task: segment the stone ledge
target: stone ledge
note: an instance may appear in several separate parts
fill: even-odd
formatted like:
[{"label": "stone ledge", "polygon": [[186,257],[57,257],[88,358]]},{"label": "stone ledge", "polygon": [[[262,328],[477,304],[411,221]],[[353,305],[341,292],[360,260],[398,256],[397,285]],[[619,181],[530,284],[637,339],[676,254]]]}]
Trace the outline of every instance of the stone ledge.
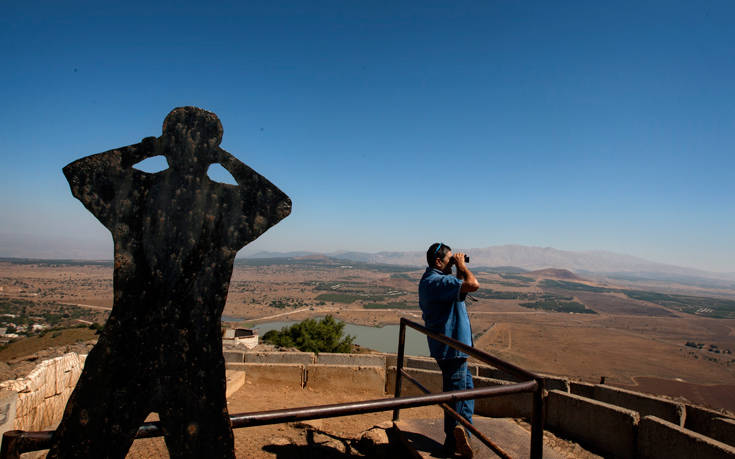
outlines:
[{"label": "stone ledge", "polygon": [[[475,412],[484,416],[503,418],[508,417],[530,419],[533,409],[533,393],[529,392],[509,394],[483,398],[475,400]],[[516,382],[490,378],[476,377],[473,380],[475,387],[500,386],[505,385],[516,384]]]},{"label": "stone ledge", "polygon": [[653,416],[646,416],[640,421],[638,440],[638,457],[642,459],[686,459],[695,458],[700,459],[735,458],[735,447],[723,443]]},{"label": "stone ledge", "polygon": [[335,365],[366,366],[376,366],[385,367],[385,356],[376,354],[355,354],[333,353],[319,353],[316,357],[316,364]]},{"label": "stone ledge", "polygon": [[319,387],[320,389],[331,388],[342,390],[346,388],[357,391],[367,391],[380,394],[385,394],[385,381],[386,379],[385,368],[381,366],[356,366],[334,365],[315,364],[306,366],[305,373],[305,387]]},{"label": "stone ledge", "polygon": [[275,384],[284,385],[288,387],[302,388],[304,383],[304,378],[305,366],[300,364],[280,363],[228,363],[225,367],[229,370],[237,370],[245,372],[245,384]]},{"label": "stone ledge", "polygon": [[[431,392],[442,392],[442,379],[441,372],[432,370],[410,368],[404,367],[405,371],[414,378]],[[425,395],[422,391],[411,382],[402,377],[401,396],[408,396]],[[385,392],[388,394],[395,394],[396,373],[397,371],[396,367],[390,367],[387,371],[385,381]]]},{"label": "stone ledge", "polygon": [[686,417],[684,425],[685,428],[730,444],[735,444],[735,432],[725,442],[717,431],[722,428],[727,429],[729,423],[716,422],[717,418],[735,422],[735,420],[718,411],[713,410],[702,407],[690,405],[685,405]]},{"label": "stone ledge", "polygon": [[643,394],[624,389],[602,385],[595,385],[593,392],[595,400],[630,409],[637,412],[642,416],[652,415],[680,426],[684,426],[685,409],[683,404],[674,402],[658,397]]},{"label": "stone ledge", "polygon": [[727,418],[715,418],[713,421],[709,437],[735,447],[735,419]]},{"label": "stone ledge", "polygon": [[516,381],[519,379],[512,375],[500,369],[482,364],[480,365],[471,365],[469,366],[477,368],[473,374],[480,377],[494,379],[510,381]]},{"label": "stone ledge", "polygon": [[300,364],[304,365],[316,363],[315,353],[296,352],[246,352],[244,355],[244,363],[271,363],[294,364]]},{"label": "stone ledge", "polygon": [[564,392],[570,392],[570,383],[569,379],[561,377],[548,375],[538,374],[543,380],[544,389],[547,391],[554,390],[558,390]]},{"label": "stone ledge", "polygon": [[244,370],[226,370],[226,398],[230,398],[232,394],[238,391],[245,383],[246,376]]},{"label": "stone ledge", "polygon": [[245,363],[244,356],[245,352],[235,351],[223,351],[223,356],[226,363]]},{"label": "stone ledge", "polygon": [[636,453],[637,426],[639,419],[639,414],[634,411],[580,396],[554,390],[549,392],[546,401],[546,427],[578,442],[604,454],[619,457],[634,457]]},{"label": "stone ledge", "polygon": [[595,384],[588,383],[577,381],[570,381],[569,386],[569,393],[580,396],[588,398],[594,399],[594,392]]},{"label": "stone ledge", "polygon": [[11,390],[0,390],[0,438],[6,431],[14,429],[14,426],[16,414],[16,410],[18,399],[18,394]]},{"label": "stone ledge", "polygon": [[407,368],[421,369],[425,370],[440,371],[440,369],[435,359],[431,358],[423,358],[417,357],[407,356],[404,361],[404,367]]}]

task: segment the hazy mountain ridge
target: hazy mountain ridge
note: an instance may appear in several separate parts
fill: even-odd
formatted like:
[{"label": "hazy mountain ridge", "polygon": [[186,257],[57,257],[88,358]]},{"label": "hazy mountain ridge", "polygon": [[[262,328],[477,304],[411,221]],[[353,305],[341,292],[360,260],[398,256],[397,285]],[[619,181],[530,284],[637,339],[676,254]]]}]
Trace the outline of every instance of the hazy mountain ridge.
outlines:
[{"label": "hazy mountain ridge", "polygon": [[[597,275],[625,280],[648,280],[666,282],[692,283],[714,287],[735,288],[735,273],[720,273],[679,266],[653,262],[637,257],[605,251],[568,251],[551,248],[517,245],[504,245],[481,248],[457,249],[469,253],[471,257],[471,266],[493,268],[504,267],[503,272],[510,272],[509,269],[532,271],[550,268],[567,269],[582,276]],[[421,267],[425,266],[425,251],[387,251],[375,253],[352,251],[319,252],[309,251],[276,252],[259,251],[238,258],[255,259],[295,258],[318,255],[356,262]],[[110,260],[111,249],[102,250],[102,242],[98,250],[89,251],[75,250],[82,245],[76,241],[69,240],[66,246],[69,250],[63,252],[48,250],[47,244],[39,244],[35,247],[14,244],[17,240],[0,233],[0,256],[17,259],[52,261]]]},{"label": "hazy mountain ridge", "polygon": [[[605,251],[570,251],[560,250],[549,247],[538,247],[518,245],[504,245],[483,248],[455,249],[468,253],[471,258],[471,265],[492,267],[497,266],[512,266],[531,271],[551,268],[566,269],[576,273],[591,273],[665,280],[689,280],[704,279],[731,282],[735,281],[735,273],[719,273],[684,267],[653,262],[637,257]],[[330,257],[370,263],[412,266],[425,266],[425,251],[397,251],[373,253],[338,251],[324,254]],[[289,257],[318,254],[314,252],[292,252],[279,254],[275,252],[257,252],[246,258],[260,258]]]}]

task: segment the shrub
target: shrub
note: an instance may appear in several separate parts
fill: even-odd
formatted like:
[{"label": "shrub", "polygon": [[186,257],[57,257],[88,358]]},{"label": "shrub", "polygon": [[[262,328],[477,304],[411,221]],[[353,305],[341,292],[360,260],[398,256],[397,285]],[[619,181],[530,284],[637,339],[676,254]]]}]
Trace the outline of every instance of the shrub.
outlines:
[{"label": "shrub", "polygon": [[263,335],[263,341],[282,347],[293,347],[305,352],[325,352],[350,353],[352,349],[352,344],[355,338],[351,335],[343,336],[344,322],[335,320],[330,314],[320,320],[307,319],[299,323],[283,328],[279,331],[272,330]]}]

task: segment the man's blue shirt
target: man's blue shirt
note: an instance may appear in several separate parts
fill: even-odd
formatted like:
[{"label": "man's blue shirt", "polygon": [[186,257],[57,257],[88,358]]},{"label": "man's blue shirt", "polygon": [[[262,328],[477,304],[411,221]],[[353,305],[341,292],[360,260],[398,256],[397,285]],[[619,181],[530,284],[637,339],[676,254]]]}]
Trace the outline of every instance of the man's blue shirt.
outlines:
[{"label": "man's blue shirt", "polygon": [[[467,345],[472,346],[472,333],[469,319],[464,301],[460,300],[460,289],[463,281],[452,275],[448,275],[435,268],[427,268],[419,283],[419,302],[426,328],[432,331],[440,333],[457,340]],[[463,353],[435,340],[427,338],[431,356],[439,360],[453,358],[467,358],[467,354]]]}]

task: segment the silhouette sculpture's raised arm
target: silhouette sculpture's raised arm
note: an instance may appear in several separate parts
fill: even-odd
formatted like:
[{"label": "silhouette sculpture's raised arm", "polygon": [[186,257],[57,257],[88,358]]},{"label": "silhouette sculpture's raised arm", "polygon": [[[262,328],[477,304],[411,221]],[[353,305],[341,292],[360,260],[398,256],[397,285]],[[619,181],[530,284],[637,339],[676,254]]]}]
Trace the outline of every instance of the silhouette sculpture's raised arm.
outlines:
[{"label": "silhouette sculpture's raised arm", "polygon": [[88,210],[109,229],[114,223],[114,217],[117,211],[112,205],[116,195],[116,190],[125,188],[120,186],[127,180],[131,180],[133,175],[137,175],[132,166],[144,159],[157,155],[156,147],[157,143],[155,137],[148,137],[136,144],[84,157],[69,164],[63,168],[63,172],[69,183],[73,196],[80,200]]},{"label": "silhouette sculpture's raised arm", "polygon": [[289,197],[267,179],[243,163],[225,150],[219,149],[219,162],[233,177],[238,184],[239,203],[236,204],[241,211],[238,221],[233,221],[228,231],[231,236],[232,247],[237,250],[258,237],[269,228],[290,214],[291,210],[291,201]]}]

